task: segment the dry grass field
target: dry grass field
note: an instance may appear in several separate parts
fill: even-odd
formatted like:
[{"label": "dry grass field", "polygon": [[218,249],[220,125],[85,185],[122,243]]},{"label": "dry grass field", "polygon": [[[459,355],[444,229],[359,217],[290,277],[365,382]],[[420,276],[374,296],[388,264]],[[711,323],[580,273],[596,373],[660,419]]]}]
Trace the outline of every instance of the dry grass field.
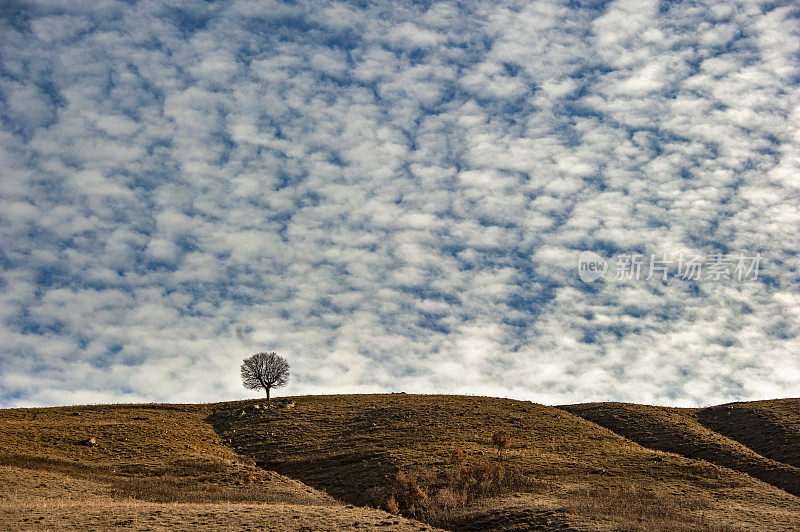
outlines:
[{"label": "dry grass field", "polygon": [[[259,530],[432,530],[434,526],[452,530],[606,530],[679,531],[800,530],[800,500],[797,496],[799,400],[741,403],[697,410],[614,404],[571,405],[559,408],[498,398],[388,394],[384,395],[307,396],[272,401],[248,401],[203,405],[118,405],[0,410],[0,529]],[[512,436],[500,459],[491,436],[502,429]]]},{"label": "dry grass field", "polygon": [[[259,468],[227,447],[207,420],[213,407],[205,405],[107,405],[59,408],[0,410],[0,530],[53,529],[109,530],[114,529],[147,530],[340,530],[344,529],[429,530],[428,526],[377,510],[346,505],[298,481]],[[94,446],[83,443],[95,437]]]}]

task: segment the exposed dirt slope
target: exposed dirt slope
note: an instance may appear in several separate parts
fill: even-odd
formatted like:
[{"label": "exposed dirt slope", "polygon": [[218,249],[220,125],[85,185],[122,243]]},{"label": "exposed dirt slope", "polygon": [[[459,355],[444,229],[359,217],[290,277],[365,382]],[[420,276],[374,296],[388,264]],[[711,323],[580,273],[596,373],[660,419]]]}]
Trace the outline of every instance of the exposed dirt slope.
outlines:
[{"label": "exposed dirt slope", "polygon": [[[776,421],[772,423],[759,423],[758,415],[770,410],[764,406],[759,410],[738,407],[724,406],[700,410],[638,405],[621,403],[596,403],[565,406],[564,409],[596,423],[649,448],[676,453],[690,458],[701,459],[745,473],[796,495],[800,495],[800,468],[761,455],[743,442],[750,442],[762,449],[770,449],[772,454],[785,458],[789,457],[799,444],[788,437],[790,425]],[[739,438],[735,439],[723,435],[722,431]],[[773,438],[776,433],[784,440]]]},{"label": "exposed dirt slope", "polygon": [[[445,474],[451,466],[447,458],[451,449],[458,446],[466,452],[468,462],[491,462],[497,459],[490,442],[493,431],[505,428],[514,438],[505,463],[535,482],[513,497],[486,501],[477,507],[463,508],[464,515],[455,519],[465,530],[477,523],[487,523],[488,529],[525,530],[544,515],[553,530],[567,526],[577,529],[700,530],[791,530],[800,520],[800,499],[743,474],[701,461],[649,450],[604,428],[558,408],[496,398],[392,394],[384,395],[313,396],[296,397],[294,408],[262,407],[258,402],[219,403],[211,419],[220,434],[240,453],[250,457],[263,467],[300,480],[354,504],[382,504],[380,488],[390,485],[397,472],[409,473],[419,469]],[[525,524],[516,527],[509,525],[517,518]]]}]

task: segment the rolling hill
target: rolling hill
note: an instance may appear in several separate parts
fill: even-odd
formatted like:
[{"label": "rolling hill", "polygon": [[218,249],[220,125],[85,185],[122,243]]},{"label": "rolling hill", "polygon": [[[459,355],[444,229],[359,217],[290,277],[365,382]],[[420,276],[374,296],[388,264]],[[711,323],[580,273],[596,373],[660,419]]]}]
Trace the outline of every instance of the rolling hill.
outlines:
[{"label": "rolling hill", "polygon": [[[800,500],[797,496],[798,399],[744,403],[695,410],[606,403],[552,407],[521,401],[485,397],[382,394],[376,395],[305,396],[273,401],[243,401],[204,405],[118,405],[0,410],[0,529],[50,528],[211,529],[339,530],[344,529],[430,530],[437,526],[453,530],[800,530]],[[509,432],[512,441],[500,458],[490,439],[500,429]]]},{"label": "rolling hill", "polygon": [[[746,473],[795,495],[800,495],[800,469],[789,462],[796,457],[799,432],[791,439],[792,424],[786,419],[775,418],[775,423],[760,422],[754,411],[766,417],[767,408],[757,410],[748,404],[726,405],[698,410],[616,403],[568,405],[564,409],[596,423],[646,447],[676,453],[689,458],[700,459]],[[760,454],[757,449],[766,451],[772,458]],[[795,401],[795,416],[800,405]]]},{"label": "rolling hill", "polygon": [[800,399],[781,399],[777,400],[729,404],[696,410],[695,417],[704,426],[745,445],[767,458],[787,464],[800,469]]},{"label": "rolling hill", "polygon": [[55,529],[107,530],[111,529],[162,530],[264,530],[339,530],[359,525],[415,531],[431,527],[374,509],[346,505],[298,481],[259,468],[227,447],[206,420],[215,407],[207,405],[101,405],[76,407],[0,410],[0,530]]}]

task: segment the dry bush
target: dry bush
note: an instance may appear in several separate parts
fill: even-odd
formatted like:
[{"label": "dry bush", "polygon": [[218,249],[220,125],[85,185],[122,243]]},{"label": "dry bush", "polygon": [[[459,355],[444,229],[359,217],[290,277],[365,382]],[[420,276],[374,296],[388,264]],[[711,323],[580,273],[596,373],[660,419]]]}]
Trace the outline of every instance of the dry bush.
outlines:
[{"label": "dry bush", "polygon": [[437,480],[435,472],[427,469],[418,469],[416,470],[407,472],[401,471],[396,474],[392,480],[390,486],[390,496],[386,499],[393,499],[400,513],[411,515],[420,515],[428,503],[429,497],[429,490],[436,484]]},{"label": "dry bush", "polygon": [[515,470],[502,464],[492,463],[480,463],[473,466],[459,470],[459,476],[456,480],[457,486],[474,498],[496,497],[523,487],[525,483],[525,478]]},{"label": "dry bush", "polygon": [[509,447],[512,439],[511,434],[506,430],[499,430],[492,435],[492,444],[497,448],[498,452],[498,456],[502,461],[502,451]]},{"label": "dry bush", "polygon": [[[401,471],[395,475],[384,495],[383,507],[390,512],[407,516],[441,527],[449,527],[465,507],[479,500],[527,489],[531,482],[518,471],[503,464],[481,462],[474,464],[459,463],[462,458],[458,453],[451,453],[452,467],[446,471],[438,473],[429,468],[419,468],[412,471]],[[461,452],[465,460],[467,455]]]},{"label": "dry bush", "polygon": [[392,493],[387,500],[384,505],[385,509],[391,513],[396,514],[400,514],[400,508],[393,494]]},{"label": "dry bush", "polygon": [[450,450],[449,456],[450,464],[454,466],[460,466],[465,463],[467,456],[461,447],[456,447]]},{"label": "dry bush", "polygon": [[445,487],[437,490],[435,494],[425,509],[430,519],[442,525],[451,524],[468,502],[468,498],[466,493],[455,490],[450,487]]}]

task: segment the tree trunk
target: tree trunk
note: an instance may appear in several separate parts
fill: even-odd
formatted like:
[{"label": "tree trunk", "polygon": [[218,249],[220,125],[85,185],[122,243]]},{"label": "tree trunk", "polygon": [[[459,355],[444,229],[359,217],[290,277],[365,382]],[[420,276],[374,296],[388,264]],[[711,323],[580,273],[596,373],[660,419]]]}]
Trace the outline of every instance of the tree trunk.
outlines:
[{"label": "tree trunk", "polygon": [[270,387],[266,387],[266,394],[267,400],[269,403],[270,399]]}]

